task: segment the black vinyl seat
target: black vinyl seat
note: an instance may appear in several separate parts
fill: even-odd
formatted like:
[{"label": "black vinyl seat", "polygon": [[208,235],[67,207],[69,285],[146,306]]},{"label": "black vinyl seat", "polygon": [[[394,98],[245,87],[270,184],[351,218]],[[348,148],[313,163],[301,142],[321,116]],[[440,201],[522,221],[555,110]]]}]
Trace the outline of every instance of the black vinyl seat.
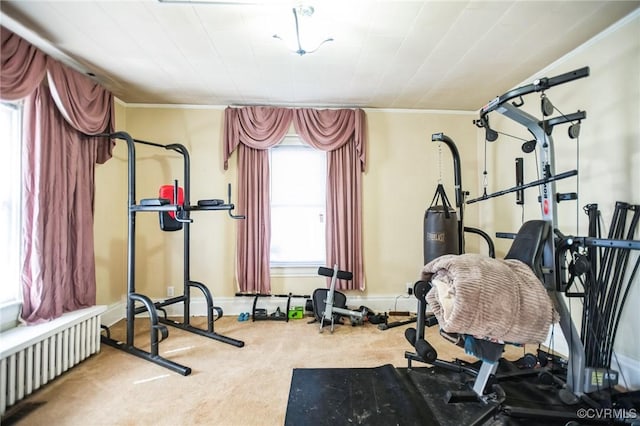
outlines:
[{"label": "black vinyl seat", "polygon": [[[325,310],[327,297],[330,290],[325,288],[317,288],[312,294],[312,303],[315,319],[315,321],[323,321],[323,314]],[[333,305],[339,308],[346,309],[346,295],[343,293],[338,291],[334,291],[333,300]],[[333,314],[335,324],[336,323],[341,324],[341,315],[336,313]]]}]

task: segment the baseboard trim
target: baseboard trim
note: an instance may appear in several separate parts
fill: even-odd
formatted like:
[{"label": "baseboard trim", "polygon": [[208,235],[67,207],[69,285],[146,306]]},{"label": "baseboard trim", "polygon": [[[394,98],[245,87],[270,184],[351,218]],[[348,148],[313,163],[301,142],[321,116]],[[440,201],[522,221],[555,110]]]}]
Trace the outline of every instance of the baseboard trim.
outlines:
[{"label": "baseboard trim", "polygon": [[[403,296],[348,296],[347,300],[348,306],[352,309],[359,309],[360,306],[365,306],[377,313],[393,311],[405,311],[416,312],[417,300],[412,296]],[[220,297],[214,299],[214,305],[222,308],[225,315],[238,315],[244,312],[251,312],[253,308],[254,297],[242,296],[236,297]],[[266,309],[269,313],[275,311],[278,307],[282,310],[286,310],[287,298],[283,297],[261,297],[257,300],[256,307]],[[202,298],[192,298],[190,305],[190,312],[192,316],[206,316],[206,299]],[[165,308],[168,314],[172,316],[179,316],[183,315],[183,304],[175,304]],[[305,305],[305,298],[291,298],[290,307]]]},{"label": "baseboard trim", "polygon": [[[393,311],[403,311],[416,312],[417,302],[414,296],[402,295],[400,296],[348,296],[348,306],[352,309],[357,309],[361,306],[365,306],[377,313]],[[222,308],[224,315],[236,316],[244,312],[252,313],[254,297],[239,296],[237,297],[222,297],[214,298],[214,305]],[[118,302],[108,306],[107,311],[102,314],[103,325],[110,326],[126,317],[126,302]],[[266,309],[270,313],[277,309],[286,310],[287,297],[260,297],[257,302],[256,307]],[[191,298],[190,311],[190,316],[206,316],[206,299],[203,297]],[[184,311],[182,302],[164,307],[168,316],[182,316]],[[293,297],[290,303],[290,307],[305,305],[305,299]],[[157,299],[153,301],[160,301],[164,299]]]},{"label": "baseboard trim", "polygon": [[101,318],[102,325],[110,327],[119,321],[125,318],[126,310],[126,306],[125,302],[118,302],[107,306],[106,311],[102,313]]}]

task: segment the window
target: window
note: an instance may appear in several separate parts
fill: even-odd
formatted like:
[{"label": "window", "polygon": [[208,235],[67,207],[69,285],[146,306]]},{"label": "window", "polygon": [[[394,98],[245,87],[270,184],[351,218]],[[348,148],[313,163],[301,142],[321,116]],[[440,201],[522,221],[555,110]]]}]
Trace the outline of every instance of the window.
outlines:
[{"label": "window", "polygon": [[0,269],[2,273],[2,281],[0,285],[0,306],[6,305],[20,301],[20,261],[21,237],[21,109],[19,104],[0,102],[0,140],[3,145],[3,152],[0,156]]},{"label": "window", "polygon": [[283,142],[270,150],[271,202],[271,266],[279,267],[300,266],[316,266],[325,264],[326,171],[326,152],[314,149],[302,143],[297,136],[287,136]]}]

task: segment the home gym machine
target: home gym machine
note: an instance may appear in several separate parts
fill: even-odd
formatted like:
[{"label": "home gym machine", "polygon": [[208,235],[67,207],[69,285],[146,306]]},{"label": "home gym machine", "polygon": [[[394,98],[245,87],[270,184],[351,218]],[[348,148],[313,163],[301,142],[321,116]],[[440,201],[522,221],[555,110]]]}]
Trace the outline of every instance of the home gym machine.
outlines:
[{"label": "home gym machine", "polygon": [[[425,395],[425,401],[439,398],[431,390],[435,387],[448,387],[449,403],[433,411],[466,415],[465,421],[457,418],[453,424],[465,423],[477,425],[495,421],[498,417],[523,420],[527,424],[537,421],[543,424],[582,424],[586,423],[627,424],[637,418],[637,407],[622,406],[621,399],[614,400],[618,373],[611,370],[610,357],[614,337],[606,333],[615,333],[629,288],[636,277],[640,262],[637,257],[629,274],[627,270],[630,250],[640,250],[640,241],[632,240],[640,217],[640,206],[625,205],[616,211],[611,225],[620,231],[611,232],[608,239],[599,238],[593,230],[597,224],[590,207],[589,237],[564,236],[558,228],[557,205],[560,201],[577,200],[577,193],[562,194],[556,192],[555,181],[578,175],[577,169],[555,173],[553,131],[556,125],[569,124],[569,137],[578,138],[580,121],[587,117],[584,111],[548,118],[556,110],[545,95],[546,89],[589,76],[589,68],[585,67],[551,78],[542,78],[531,84],[514,89],[494,99],[482,108],[476,126],[484,129],[486,141],[495,141],[499,134],[489,126],[489,113],[497,112],[525,127],[536,138],[522,146],[524,152],[537,150],[540,179],[528,183],[466,201],[469,204],[533,187],[539,187],[539,200],[542,220],[526,222],[511,248],[517,253],[531,247],[530,260],[560,317],[559,324],[568,345],[568,359],[553,358],[553,369],[529,369],[507,373],[496,371],[498,363],[483,360],[480,368],[460,361],[449,363],[438,360],[436,350],[425,339],[423,320],[426,309],[425,297],[431,284],[418,280],[413,289],[418,302],[418,318],[416,330],[408,329],[407,338],[416,351],[404,353],[408,362],[407,379]],[[542,120],[520,109],[524,102],[522,96],[541,91]],[[583,298],[583,321],[581,333],[575,328],[565,296]],[[459,393],[460,383],[450,374],[460,374],[475,379],[468,392]],[[421,374],[411,366],[413,360],[431,365],[437,375]],[[518,381],[514,384],[508,380],[529,377],[544,378],[545,388],[538,382],[533,385]],[[578,281],[583,282],[584,292],[568,291]],[[509,398],[509,391],[518,394],[519,400]],[[630,223],[625,219],[628,212],[634,213]],[[539,358],[539,365],[547,364],[548,359]],[[587,420],[580,413],[592,413]],[[619,285],[622,281],[626,281],[626,289]],[[615,250],[616,254],[607,254],[607,250]],[[598,344],[589,343],[594,338]]]},{"label": "home gym machine", "polygon": [[[152,362],[185,376],[191,373],[190,368],[165,358],[159,354],[159,343],[168,337],[168,325],[238,347],[244,347],[244,342],[214,332],[214,322],[223,315],[222,309],[214,306],[211,292],[205,285],[190,278],[190,213],[196,211],[227,211],[232,219],[245,219],[232,213],[235,207],[231,202],[231,191],[229,185],[228,202],[221,200],[201,200],[195,205],[190,204],[190,158],[187,148],[179,143],[166,145],[134,139],[127,132],[117,132],[101,136],[126,141],[128,150],[128,243],[126,327],[126,343],[110,338],[109,329],[103,326],[107,334],[100,337],[103,343]],[[136,213],[154,212],[159,214],[162,230],[183,230],[184,240],[184,264],[183,295],[155,302],[147,296],[136,292],[135,283],[135,231]],[[181,191],[176,181],[174,185],[172,201],[164,197],[136,201],[136,164],[135,143],[176,152],[183,157],[184,177],[183,197],[178,196]],[[195,327],[190,324],[190,305],[192,288],[203,292],[207,306],[207,330]],[[150,352],[134,346],[134,329],[135,315],[147,312],[149,316],[150,326]],[[164,308],[176,304],[183,304],[183,321],[179,322],[168,318]]]}]

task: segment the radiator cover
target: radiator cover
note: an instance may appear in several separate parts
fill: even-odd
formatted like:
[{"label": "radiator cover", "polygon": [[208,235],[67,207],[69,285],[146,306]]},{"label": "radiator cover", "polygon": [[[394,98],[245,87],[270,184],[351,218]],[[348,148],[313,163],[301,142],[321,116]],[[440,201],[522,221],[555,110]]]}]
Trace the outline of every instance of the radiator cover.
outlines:
[{"label": "radiator cover", "polygon": [[65,314],[61,317],[47,323],[31,326],[19,327],[0,333],[0,416],[4,416],[7,409],[82,361],[100,350],[100,315],[107,309],[103,306],[95,306]]}]

